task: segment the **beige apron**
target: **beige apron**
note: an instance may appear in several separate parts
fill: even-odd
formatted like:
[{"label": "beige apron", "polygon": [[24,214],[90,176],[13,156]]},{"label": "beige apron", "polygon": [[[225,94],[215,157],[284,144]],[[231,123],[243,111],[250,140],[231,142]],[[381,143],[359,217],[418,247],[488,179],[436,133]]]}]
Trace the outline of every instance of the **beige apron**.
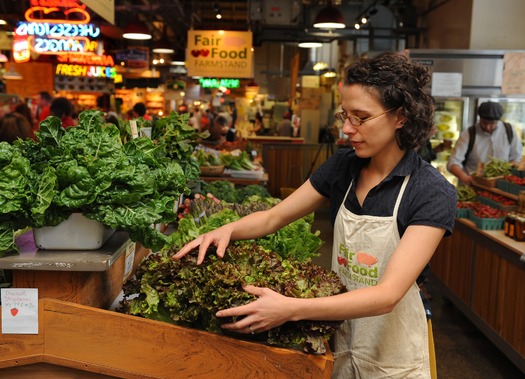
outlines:
[{"label": "beige apron", "polygon": [[[334,337],[334,365],[333,378],[360,378],[364,379],[387,378],[391,379],[396,378],[430,378],[427,320],[417,284],[415,282],[390,314],[362,318],[345,321]],[[406,176],[397,199],[392,217],[380,217],[354,214],[345,208],[344,204],[352,184],[348,188],[335,220],[334,231],[334,241],[332,259],[332,269],[339,274],[349,291],[356,289],[375,285],[379,282],[390,259],[400,240],[397,224],[398,208],[410,177]]]}]

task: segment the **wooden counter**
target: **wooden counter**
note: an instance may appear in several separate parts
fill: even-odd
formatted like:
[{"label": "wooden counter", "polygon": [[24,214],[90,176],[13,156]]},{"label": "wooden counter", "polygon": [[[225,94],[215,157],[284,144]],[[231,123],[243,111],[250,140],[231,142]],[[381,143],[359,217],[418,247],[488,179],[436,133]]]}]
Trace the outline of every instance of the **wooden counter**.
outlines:
[{"label": "wooden counter", "polygon": [[12,288],[38,288],[39,298],[47,297],[100,308],[108,308],[121,291],[122,285],[134,271],[138,264],[150,251],[139,244],[133,243],[125,232],[115,232],[101,248],[97,250],[74,251],[62,250],[39,250],[35,245],[31,230],[16,239],[20,251],[19,255],[9,256],[0,258],[0,269],[12,270],[13,276]]},{"label": "wooden counter", "polygon": [[472,221],[465,219],[457,219],[453,235],[442,240],[431,261],[431,274],[436,283],[453,304],[469,318],[519,369],[525,373],[525,242],[518,242],[504,235],[502,230],[479,230]]},{"label": "wooden counter", "polygon": [[[294,378],[329,379],[333,366],[333,357],[327,345],[327,353],[317,355],[307,354],[300,351],[269,346],[194,329],[180,327],[167,323],[51,299],[39,299],[39,321],[38,334],[0,334],[0,378],[94,378],[90,373],[115,377],[139,379],[180,378],[218,378],[283,379]],[[76,370],[72,373],[64,372],[64,376],[57,376],[55,368],[59,366]],[[23,375],[18,375],[23,367]]]}]

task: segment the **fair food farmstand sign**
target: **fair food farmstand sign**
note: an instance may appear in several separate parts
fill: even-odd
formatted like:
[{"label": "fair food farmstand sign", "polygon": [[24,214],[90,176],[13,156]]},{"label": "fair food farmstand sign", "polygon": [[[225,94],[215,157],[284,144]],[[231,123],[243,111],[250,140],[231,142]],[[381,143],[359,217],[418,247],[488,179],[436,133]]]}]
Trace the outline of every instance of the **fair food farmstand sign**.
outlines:
[{"label": "fair food farmstand sign", "polygon": [[227,78],[253,78],[253,70],[252,32],[226,31],[208,31],[190,30],[188,33],[188,46],[186,56],[186,68],[189,76],[197,76]]}]

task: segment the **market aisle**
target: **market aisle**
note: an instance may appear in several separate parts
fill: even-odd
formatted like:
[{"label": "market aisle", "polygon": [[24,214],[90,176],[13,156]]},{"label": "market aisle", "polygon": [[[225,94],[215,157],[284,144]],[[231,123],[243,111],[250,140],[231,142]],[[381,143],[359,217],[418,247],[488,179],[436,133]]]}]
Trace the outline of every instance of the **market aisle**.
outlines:
[{"label": "market aisle", "polygon": [[[433,326],[436,352],[438,379],[516,379],[524,377],[522,373],[453,305],[445,299],[443,295],[430,281],[425,285],[432,296]],[[323,267],[330,268],[332,229],[329,219],[329,213],[326,207],[317,212],[312,229],[321,231],[320,237],[326,242],[320,250],[321,256],[314,261]]]}]

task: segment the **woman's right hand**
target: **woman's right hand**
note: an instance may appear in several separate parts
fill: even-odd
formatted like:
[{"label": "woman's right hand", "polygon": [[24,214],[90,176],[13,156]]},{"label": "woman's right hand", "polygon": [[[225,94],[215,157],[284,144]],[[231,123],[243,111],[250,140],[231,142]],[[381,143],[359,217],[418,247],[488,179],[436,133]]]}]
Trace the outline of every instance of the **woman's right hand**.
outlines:
[{"label": "woman's right hand", "polygon": [[204,260],[208,247],[212,244],[216,246],[216,253],[220,258],[224,257],[225,251],[231,239],[232,230],[229,225],[225,225],[207,233],[201,235],[192,241],[188,243],[175,254],[172,258],[176,260],[180,259],[196,248],[199,248],[197,264],[201,264]]}]

